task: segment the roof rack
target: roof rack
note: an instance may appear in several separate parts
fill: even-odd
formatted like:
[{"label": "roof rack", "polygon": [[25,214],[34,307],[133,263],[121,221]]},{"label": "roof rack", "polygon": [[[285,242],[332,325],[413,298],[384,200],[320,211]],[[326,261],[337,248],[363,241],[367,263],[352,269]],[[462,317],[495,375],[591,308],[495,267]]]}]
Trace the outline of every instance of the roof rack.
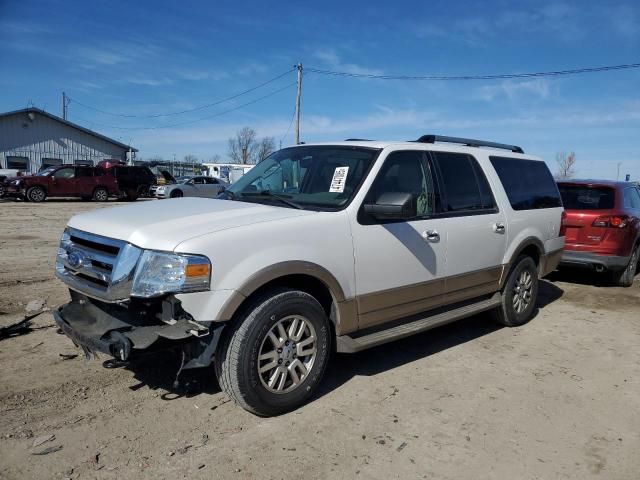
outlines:
[{"label": "roof rack", "polygon": [[349,138],[344,141],[373,141],[369,139],[355,138]]},{"label": "roof rack", "polygon": [[461,145],[476,147],[488,147],[509,150],[515,153],[524,153],[523,149],[518,146],[473,139],[428,134],[420,137],[416,142],[425,143],[430,143],[441,142],[463,144]]}]

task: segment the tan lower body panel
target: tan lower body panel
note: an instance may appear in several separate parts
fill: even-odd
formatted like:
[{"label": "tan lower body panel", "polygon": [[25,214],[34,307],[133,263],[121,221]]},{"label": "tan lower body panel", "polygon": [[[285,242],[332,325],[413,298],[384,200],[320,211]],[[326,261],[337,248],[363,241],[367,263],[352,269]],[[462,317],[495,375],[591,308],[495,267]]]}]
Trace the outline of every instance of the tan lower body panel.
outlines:
[{"label": "tan lower body panel", "polygon": [[359,316],[358,328],[362,329],[422,312],[445,305],[473,298],[499,290],[504,266],[499,266],[459,275],[364,295],[357,297]]}]

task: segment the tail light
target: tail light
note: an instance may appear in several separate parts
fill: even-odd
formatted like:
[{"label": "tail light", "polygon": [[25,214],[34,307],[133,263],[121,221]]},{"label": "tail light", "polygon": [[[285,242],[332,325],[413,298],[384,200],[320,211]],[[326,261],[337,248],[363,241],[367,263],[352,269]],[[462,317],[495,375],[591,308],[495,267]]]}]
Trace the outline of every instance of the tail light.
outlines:
[{"label": "tail light", "polygon": [[628,222],[628,216],[600,216],[595,219],[592,226],[597,227],[619,228],[623,228],[627,226]]},{"label": "tail light", "polygon": [[566,224],[567,214],[565,210],[563,210],[561,216],[561,222],[559,235],[561,236],[565,236],[566,234]]}]

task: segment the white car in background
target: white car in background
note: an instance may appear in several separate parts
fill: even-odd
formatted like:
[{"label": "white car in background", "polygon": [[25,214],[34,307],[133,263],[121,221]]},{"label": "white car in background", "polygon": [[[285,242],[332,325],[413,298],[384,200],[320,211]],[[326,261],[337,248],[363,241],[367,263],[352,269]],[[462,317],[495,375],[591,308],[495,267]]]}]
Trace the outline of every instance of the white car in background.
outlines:
[{"label": "white car in background", "polygon": [[155,196],[160,199],[170,198],[191,197],[199,197],[214,198],[223,191],[230,185],[223,180],[205,176],[187,176],[178,178],[176,184],[162,185],[158,186],[155,190]]}]

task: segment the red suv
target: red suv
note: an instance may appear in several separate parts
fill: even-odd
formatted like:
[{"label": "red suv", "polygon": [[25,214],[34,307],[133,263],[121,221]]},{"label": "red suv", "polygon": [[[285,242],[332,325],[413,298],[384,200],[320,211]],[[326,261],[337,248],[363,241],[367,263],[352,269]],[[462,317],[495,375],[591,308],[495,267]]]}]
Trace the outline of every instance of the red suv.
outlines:
[{"label": "red suv", "polygon": [[560,264],[562,266],[579,266],[592,268],[599,272],[610,271],[616,284],[622,286],[631,286],[638,267],[640,252],[640,190],[635,183],[599,180],[567,180],[558,183],[565,210],[561,234],[565,236],[565,249]]}]

